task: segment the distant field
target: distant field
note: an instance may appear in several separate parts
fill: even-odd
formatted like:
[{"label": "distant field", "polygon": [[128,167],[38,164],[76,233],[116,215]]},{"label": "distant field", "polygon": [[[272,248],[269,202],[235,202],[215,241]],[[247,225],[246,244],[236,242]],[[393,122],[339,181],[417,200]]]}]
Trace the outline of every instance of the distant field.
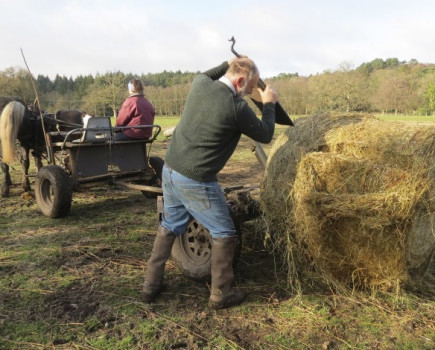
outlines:
[{"label": "distant field", "polygon": [[376,117],[382,120],[391,121],[403,121],[422,122],[435,122],[435,116],[422,116],[404,115],[384,114],[375,114]]},{"label": "distant field", "polygon": [[[399,121],[420,122],[435,122],[435,116],[421,116],[405,115],[383,114],[372,114],[376,117],[382,120],[389,121]],[[156,116],[155,120],[155,124],[157,124],[161,126],[163,130],[174,126],[177,124],[180,118],[179,116]],[[301,117],[297,115],[295,116],[291,116],[292,119],[295,120]]]},{"label": "distant field", "polygon": [[[383,114],[374,114],[374,116],[382,120],[387,121],[391,121],[420,122],[435,122],[435,116],[419,116],[405,115]],[[161,126],[162,130],[162,133],[158,136],[158,140],[162,140],[165,138],[163,135],[163,131],[177,125],[179,121],[180,117],[178,116],[156,116],[154,123]],[[287,127],[287,126],[276,125],[275,136],[280,135]],[[293,121],[303,116],[291,116]]]}]

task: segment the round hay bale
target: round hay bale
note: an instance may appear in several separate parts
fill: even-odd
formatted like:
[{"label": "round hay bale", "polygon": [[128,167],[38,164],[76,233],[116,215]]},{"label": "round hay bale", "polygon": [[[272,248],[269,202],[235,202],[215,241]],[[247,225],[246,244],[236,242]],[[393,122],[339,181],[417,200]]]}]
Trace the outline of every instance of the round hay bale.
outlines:
[{"label": "round hay bale", "polygon": [[435,168],[435,124],[387,123],[368,115],[352,114],[322,114],[296,120],[296,127],[287,129],[275,142],[270,153],[262,187],[261,204],[267,226],[275,249],[283,259],[289,273],[289,284],[299,290],[310,281],[320,279],[337,288],[344,286],[383,289],[396,288],[404,283],[411,284],[422,281],[432,283],[434,264],[432,258],[435,251]]}]

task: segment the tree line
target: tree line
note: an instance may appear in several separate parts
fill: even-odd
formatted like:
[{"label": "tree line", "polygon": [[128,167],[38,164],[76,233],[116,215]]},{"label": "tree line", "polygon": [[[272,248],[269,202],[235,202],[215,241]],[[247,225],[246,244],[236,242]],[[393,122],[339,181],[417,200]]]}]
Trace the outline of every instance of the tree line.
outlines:
[{"label": "tree line", "polygon": [[[265,80],[277,88],[281,104],[290,114],[297,115],[310,114],[328,110],[376,113],[397,113],[417,115],[432,115],[435,111],[435,64],[423,64],[414,59],[409,61],[400,61],[396,58],[376,59],[354,68],[345,61],[336,69],[309,76],[300,76],[296,73],[283,73]],[[116,116],[122,103],[128,94],[126,84],[131,78],[139,78],[144,82],[146,97],[155,105],[157,115],[180,115],[191,83],[197,72],[164,71],[160,73],[150,73],[137,76],[131,73],[111,72],[95,75],[80,75],[73,79],[57,75],[54,79],[41,75],[33,79],[38,94],[41,107],[48,112],[54,112],[61,109],[80,109],[92,115],[107,116]],[[0,72],[0,94],[20,97],[30,104],[35,100],[35,93],[29,73],[25,69],[12,67]]]}]

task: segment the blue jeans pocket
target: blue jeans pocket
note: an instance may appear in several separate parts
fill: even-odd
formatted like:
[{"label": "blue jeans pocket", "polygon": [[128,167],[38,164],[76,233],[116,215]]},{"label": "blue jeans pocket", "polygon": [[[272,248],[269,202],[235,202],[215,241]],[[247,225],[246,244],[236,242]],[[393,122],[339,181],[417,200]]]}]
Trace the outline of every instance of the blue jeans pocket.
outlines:
[{"label": "blue jeans pocket", "polygon": [[193,187],[184,186],[179,188],[180,193],[183,199],[184,204],[188,210],[192,210],[200,212],[204,211],[210,208],[211,206],[206,187],[192,186]]}]

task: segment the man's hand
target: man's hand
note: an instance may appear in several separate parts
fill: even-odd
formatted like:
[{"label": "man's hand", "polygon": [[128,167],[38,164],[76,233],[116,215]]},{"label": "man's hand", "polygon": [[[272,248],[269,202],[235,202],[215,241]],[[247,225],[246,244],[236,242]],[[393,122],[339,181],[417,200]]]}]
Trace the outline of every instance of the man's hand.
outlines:
[{"label": "man's hand", "polygon": [[264,91],[259,88],[258,89],[259,93],[261,97],[262,101],[263,104],[270,103],[276,103],[278,99],[278,95],[276,90],[269,85],[266,85],[266,87]]}]

